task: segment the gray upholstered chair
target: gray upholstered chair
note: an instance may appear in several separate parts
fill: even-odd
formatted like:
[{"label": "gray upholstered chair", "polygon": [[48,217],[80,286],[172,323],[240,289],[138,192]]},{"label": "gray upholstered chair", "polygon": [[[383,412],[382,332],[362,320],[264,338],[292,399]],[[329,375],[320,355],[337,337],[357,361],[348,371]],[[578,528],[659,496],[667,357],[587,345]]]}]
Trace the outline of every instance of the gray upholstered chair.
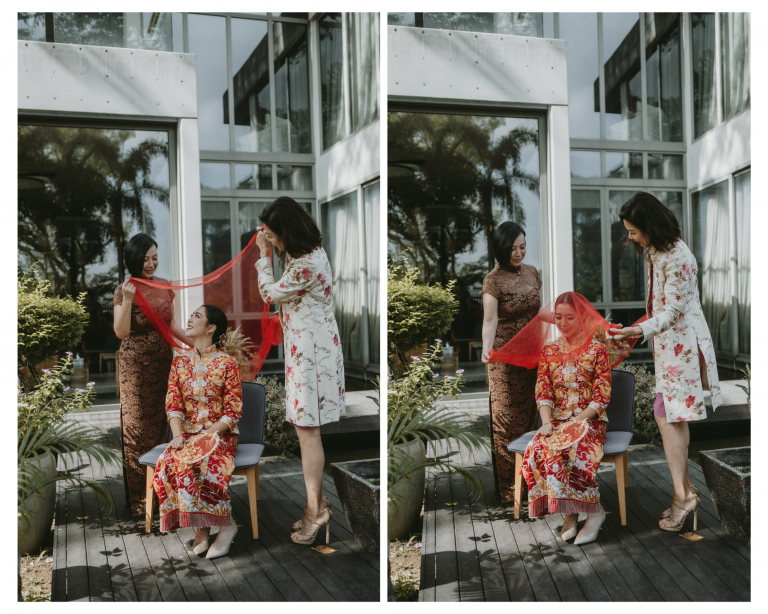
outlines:
[{"label": "gray upholstered chair", "polygon": [[[635,379],[633,374],[625,371],[612,370],[611,400],[606,411],[609,418],[606,439],[603,448],[602,463],[614,463],[616,467],[616,475],[621,521],[622,526],[626,525],[625,489],[628,482],[628,450],[632,437],[631,431],[634,400]],[[508,444],[508,450],[515,453],[515,486],[514,513],[515,519],[519,519],[522,500],[522,462],[526,447],[535,435],[537,431],[531,431]],[[537,421],[537,430],[541,425],[540,415]]]},{"label": "gray upholstered chair", "polygon": [[[239,432],[237,453],[235,457],[235,468],[233,475],[246,475],[253,534],[254,539],[258,539],[257,504],[259,497],[259,462],[264,449],[263,441],[266,405],[266,389],[261,383],[242,382],[242,416],[238,423]],[[162,444],[154,448],[139,458],[139,462],[147,467],[146,482],[146,533],[151,532],[154,500],[153,478],[156,465],[168,444]]]}]

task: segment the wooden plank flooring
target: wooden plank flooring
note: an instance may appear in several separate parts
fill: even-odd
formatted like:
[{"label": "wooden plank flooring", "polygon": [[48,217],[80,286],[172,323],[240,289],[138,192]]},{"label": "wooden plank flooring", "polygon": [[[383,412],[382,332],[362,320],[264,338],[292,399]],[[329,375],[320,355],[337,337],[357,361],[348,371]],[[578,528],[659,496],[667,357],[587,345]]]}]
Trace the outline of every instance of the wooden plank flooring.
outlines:
[{"label": "wooden plank flooring", "polygon": [[[136,523],[126,507],[121,468],[115,464],[103,470],[89,464],[83,454],[59,458],[59,471],[63,470],[65,462],[69,471],[88,479],[94,479],[109,491],[115,502],[114,512],[100,510],[94,493],[75,485],[58,484],[54,539],[52,601],[379,601],[379,560],[361,547],[353,537],[331,478],[324,475],[324,490],[331,502],[334,517],[331,528],[331,545],[338,552],[324,555],[290,541],[290,522],[301,517],[304,501],[304,488],[300,462],[294,458],[278,457],[263,459],[260,467],[259,540],[252,539],[246,478],[233,476],[230,489],[238,532],[228,556],[213,560],[199,557],[190,550],[195,531],[189,528],[160,534],[156,517],[152,534],[144,534],[143,522]],[[94,413],[79,418],[108,434],[113,425],[111,418]]]},{"label": "wooden plank flooring", "polygon": [[[691,477],[701,491],[698,533],[705,539],[694,542],[658,528],[658,518],[672,500],[672,482],[662,448],[644,445],[629,448],[629,484],[626,490],[627,526],[621,526],[614,465],[604,464],[598,474],[602,501],[607,517],[597,541],[581,547],[563,541],[560,536],[563,518],[560,514],[529,520],[525,504],[521,518],[515,522],[513,506],[503,506],[496,491],[489,452],[470,451],[443,440],[432,443],[430,454],[459,463],[478,477],[484,492],[473,496],[461,479],[429,471],[426,478],[420,601],[750,601],[751,595],[750,549],[731,537],[720,524],[699,465],[689,462]],[[478,412],[472,418],[479,426],[485,418]],[[692,516],[688,517],[685,530],[692,530]]]}]

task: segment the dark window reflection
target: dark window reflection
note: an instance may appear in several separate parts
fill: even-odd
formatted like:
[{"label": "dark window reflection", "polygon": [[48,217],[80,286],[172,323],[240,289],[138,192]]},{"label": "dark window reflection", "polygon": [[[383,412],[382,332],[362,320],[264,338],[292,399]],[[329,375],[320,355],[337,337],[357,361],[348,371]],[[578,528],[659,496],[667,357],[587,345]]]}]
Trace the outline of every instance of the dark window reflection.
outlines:
[{"label": "dark window reflection", "polygon": [[18,129],[18,265],[22,271],[34,264],[51,283],[52,294],[74,296],[85,293],[89,321],[82,342],[71,350],[85,357],[90,380],[95,381],[98,402],[114,402],[116,398],[114,353],[120,344],[113,330],[112,300],[115,288],[128,276],[122,247],[135,233],[143,232],[154,237],[158,244],[159,262],[158,276],[170,279],[172,246],[170,235],[168,137],[167,132],[21,125]]},{"label": "dark window reflection", "polygon": [[62,43],[166,51],[173,51],[172,34],[171,13],[136,13],[110,12],[112,13],[54,13],[54,42]]},{"label": "dark window reflection", "polygon": [[321,101],[323,149],[327,149],[346,135],[343,93],[343,53],[341,13],[327,13],[319,20]]},{"label": "dark window reflection", "polygon": [[679,22],[678,13],[645,13],[647,98],[648,139],[669,142],[682,142],[682,97]]},{"label": "dark window reflection", "polygon": [[[617,140],[642,140],[642,101],[641,90],[639,13],[603,13],[603,35],[604,47],[603,51],[605,80],[606,138]],[[599,94],[598,83],[596,79],[594,85],[596,108],[598,108]]]},{"label": "dark window reflection", "polygon": [[606,152],[605,156],[606,166],[606,176],[610,178],[634,178],[643,179],[643,174],[642,153],[620,152]]},{"label": "dark window reflection", "polygon": [[691,13],[692,43],[693,97],[694,138],[697,138],[715,126],[717,122],[715,72],[715,13]]},{"label": "dark window reflection", "polygon": [[622,205],[634,195],[636,191],[609,191],[609,218],[611,226],[611,272],[613,301],[645,301],[645,289],[646,279],[644,271],[644,261],[642,256],[636,253],[633,245],[626,245],[627,233],[625,226],[619,218],[619,212]]},{"label": "dark window reflection", "polygon": [[275,94],[276,106],[275,110],[277,134],[276,152],[311,153],[311,140],[309,95],[307,26],[298,24],[274,22]]},{"label": "dark window reflection", "polygon": [[680,180],[684,179],[683,160],[683,156],[675,154],[660,154],[652,153],[648,155],[648,179]]},{"label": "dark window reflection", "polygon": [[272,164],[235,164],[235,184],[237,189],[273,190],[272,177]]},{"label": "dark window reflection", "polygon": [[423,13],[423,27],[428,28],[461,31],[506,34],[524,36],[539,37],[543,36],[541,13],[523,12],[511,12],[505,13],[483,12],[470,13],[464,12],[457,12],[453,13]]},{"label": "dark window reflection", "polygon": [[573,253],[578,256],[574,259],[573,267],[574,277],[574,290],[593,302],[603,302],[603,292],[602,261],[600,199],[600,192],[596,190],[572,190],[572,209]]}]

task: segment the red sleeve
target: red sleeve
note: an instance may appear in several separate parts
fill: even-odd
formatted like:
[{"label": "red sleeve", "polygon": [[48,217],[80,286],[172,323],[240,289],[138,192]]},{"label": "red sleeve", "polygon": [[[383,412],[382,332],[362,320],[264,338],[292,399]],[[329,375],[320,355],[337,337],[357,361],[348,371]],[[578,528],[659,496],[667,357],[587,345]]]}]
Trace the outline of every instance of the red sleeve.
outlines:
[{"label": "red sleeve", "polygon": [[221,421],[227,423],[232,431],[242,415],[242,389],[239,371],[236,362],[232,359],[225,362],[224,375],[223,411]]},{"label": "red sleeve", "polygon": [[166,398],[166,412],[168,420],[175,417],[183,421],[184,410],[182,394],[180,383],[177,371],[177,367],[180,357],[175,357],[172,363],[169,376],[168,387]]},{"label": "red sleeve", "polygon": [[588,407],[597,410],[597,420],[607,422],[608,418],[605,410],[610,402],[611,394],[611,368],[610,361],[607,349],[601,345],[597,353],[595,364],[595,374],[592,387],[592,399]]}]

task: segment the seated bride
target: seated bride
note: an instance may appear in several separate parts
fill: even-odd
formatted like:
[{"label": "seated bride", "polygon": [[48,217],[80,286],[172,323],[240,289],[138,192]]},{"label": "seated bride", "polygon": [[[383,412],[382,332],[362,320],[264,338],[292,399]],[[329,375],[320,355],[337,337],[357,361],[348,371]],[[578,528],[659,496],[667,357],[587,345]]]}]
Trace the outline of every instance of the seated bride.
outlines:
[{"label": "seated bride", "polygon": [[[228,328],[227,317],[221,309],[212,305],[202,305],[188,319],[186,333],[195,343],[195,349],[178,354],[172,363],[166,400],[166,414],[174,437],[157,463],[153,484],[160,503],[160,531],[172,531],[180,527],[197,527],[193,550],[198,556],[207,550],[207,559],[226,555],[238,529],[232,518],[230,497],[227,492],[234,466],[238,436],[237,423],[242,413],[242,395],[240,375],[235,360],[219,349],[219,341]],[[194,436],[201,434],[218,434],[219,443],[208,456],[191,464],[183,463],[185,453],[195,450],[188,442]],[[221,527],[209,548],[209,531],[212,526]]]}]

